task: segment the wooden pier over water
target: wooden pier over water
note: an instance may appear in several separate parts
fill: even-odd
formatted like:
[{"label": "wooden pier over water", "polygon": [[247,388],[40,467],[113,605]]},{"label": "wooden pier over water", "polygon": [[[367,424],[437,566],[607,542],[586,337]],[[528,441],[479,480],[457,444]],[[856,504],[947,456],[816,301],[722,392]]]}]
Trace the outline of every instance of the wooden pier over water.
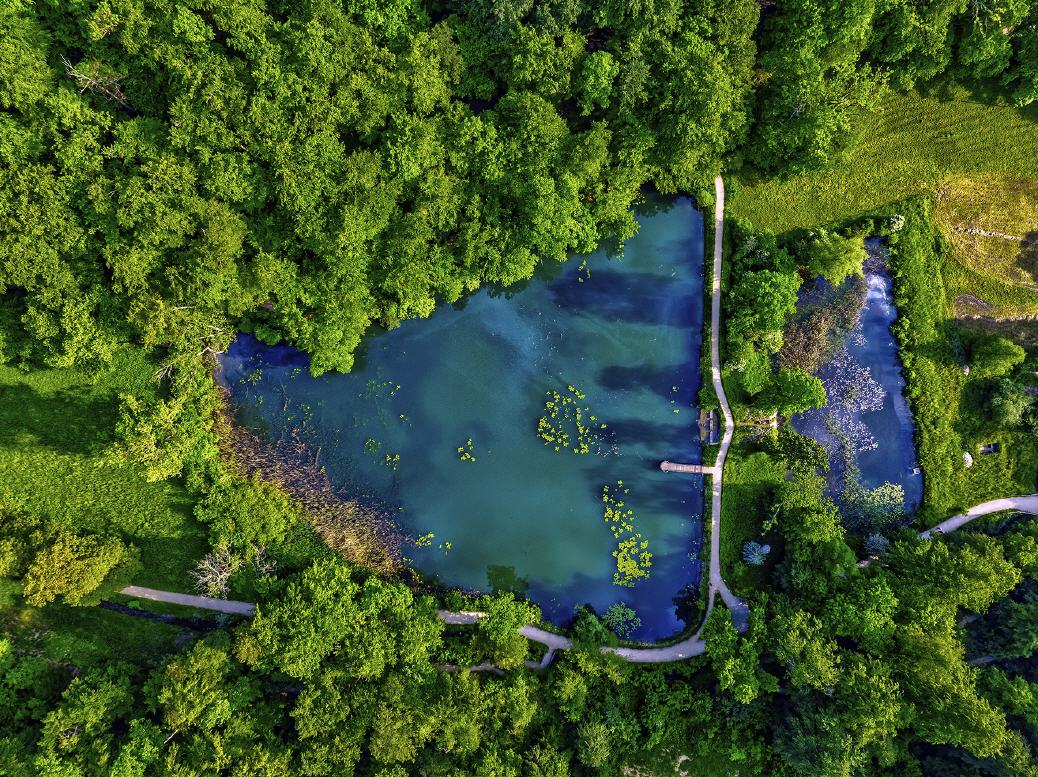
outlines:
[{"label": "wooden pier over water", "polygon": [[659,464],[660,469],[665,472],[673,472],[689,474],[712,475],[716,472],[713,467],[708,467],[701,464],[696,464],[676,463],[665,460]]}]

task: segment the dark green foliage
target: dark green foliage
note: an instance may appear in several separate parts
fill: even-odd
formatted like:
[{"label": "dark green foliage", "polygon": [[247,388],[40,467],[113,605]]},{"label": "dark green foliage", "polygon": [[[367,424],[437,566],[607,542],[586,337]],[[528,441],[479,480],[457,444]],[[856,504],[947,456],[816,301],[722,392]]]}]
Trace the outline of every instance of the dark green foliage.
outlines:
[{"label": "dark green foliage", "polygon": [[1013,341],[1003,337],[989,337],[974,345],[972,349],[970,364],[971,371],[981,377],[1000,377],[1005,375],[1026,359],[1026,351]]}]

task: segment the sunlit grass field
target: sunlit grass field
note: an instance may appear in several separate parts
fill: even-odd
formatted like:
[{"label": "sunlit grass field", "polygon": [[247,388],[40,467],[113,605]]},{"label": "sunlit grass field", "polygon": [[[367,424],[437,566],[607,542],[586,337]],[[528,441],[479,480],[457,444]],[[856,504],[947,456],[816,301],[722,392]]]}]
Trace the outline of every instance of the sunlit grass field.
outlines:
[{"label": "sunlit grass field", "polygon": [[843,150],[822,170],[782,180],[736,176],[729,200],[730,214],[748,218],[755,224],[778,233],[835,222],[912,195],[935,193],[948,175],[997,172],[1021,177],[1038,176],[1038,108],[1018,109],[993,95],[976,95],[952,83],[925,92],[891,93],[884,97],[875,112],[862,116]]},{"label": "sunlit grass field", "polygon": [[134,582],[138,584],[184,591],[191,589],[188,571],[207,550],[206,536],[192,515],[193,499],[179,482],[148,483],[139,467],[113,461],[107,453],[113,438],[121,393],[132,393],[144,397],[155,394],[154,366],[142,351],[128,346],[119,351],[111,368],[94,374],[74,370],[34,369],[27,372],[13,366],[0,366],[0,493],[30,512],[77,531],[117,535],[139,547],[144,566]]},{"label": "sunlit grass field", "polygon": [[994,174],[948,176],[938,188],[934,213],[936,224],[952,250],[944,269],[947,290],[956,314],[1002,317],[1021,317],[1038,313],[1038,178]]}]

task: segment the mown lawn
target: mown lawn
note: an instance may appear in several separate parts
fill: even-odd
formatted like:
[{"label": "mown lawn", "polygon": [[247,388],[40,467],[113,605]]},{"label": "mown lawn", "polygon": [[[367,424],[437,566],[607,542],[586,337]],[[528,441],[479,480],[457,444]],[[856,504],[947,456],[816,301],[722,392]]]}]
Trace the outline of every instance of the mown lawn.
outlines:
[{"label": "mown lawn", "polygon": [[874,113],[862,115],[845,148],[822,170],[781,180],[737,176],[729,187],[729,212],[777,233],[840,221],[887,203],[917,194],[935,194],[941,181],[950,174],[1001,172],[1023,177],[1038,175],[1038,108],[1018,109],[991,95],[976,96],[960,85],[948,84],[926,92],[892,93],[885,97]]},{"label": "mown lawn", "polygon": [[208,548],[205,533],[192,516],[193,499],[179,482],[148,483],[139,467],[115,462],[106,454],[113,439],[120,394],[155,395],[154,366],[142,350],[128,346],[120,351],[110,369],[94,374],[69,370],[43,369],[27,371],[0,365],[0,491],[34,514],[79,531],[119,535],[139,547],[144,567],[135,580],[137,584],[183,591],[191,589],[188,571]]}]

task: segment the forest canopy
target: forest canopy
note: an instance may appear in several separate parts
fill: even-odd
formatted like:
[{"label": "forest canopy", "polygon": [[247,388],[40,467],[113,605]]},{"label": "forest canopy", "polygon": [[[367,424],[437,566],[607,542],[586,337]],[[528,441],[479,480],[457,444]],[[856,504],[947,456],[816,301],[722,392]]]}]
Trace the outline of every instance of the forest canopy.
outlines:
[{"label": "forest canopy", "polygon": [[290,340],[311,354],[313,371],[349,370],[359,338],[374,323],[390,327],[489,283],[507,284],[530,277],[537,263],[620,243],[637,229],[630,208],[647,182],[666,192],[701,190],[720,169],[722,157],[747,136],[757,3],[609,4],[593,10],[574,3],[477,3],[427,7],[417,2],[189,3],[102,0],[96,3],[8,3],[0,13],[0,191],[0,289],[25,336],[4,344],[5,356],[63,366],[108,361],[116,342],[127,337],[196,350],[220,346],[240,326],[269,341]]}]

